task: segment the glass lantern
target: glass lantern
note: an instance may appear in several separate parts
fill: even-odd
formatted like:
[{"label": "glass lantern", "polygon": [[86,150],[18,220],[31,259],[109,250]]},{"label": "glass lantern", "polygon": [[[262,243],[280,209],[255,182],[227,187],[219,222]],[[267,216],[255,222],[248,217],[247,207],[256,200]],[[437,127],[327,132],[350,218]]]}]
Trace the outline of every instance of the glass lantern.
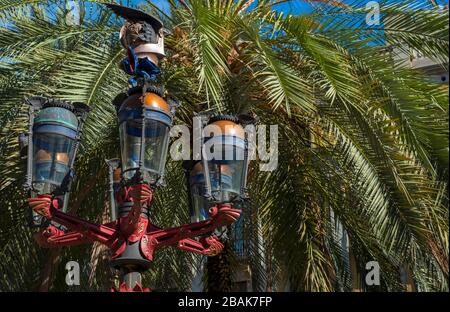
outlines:
[{"label": "glass lantern", "polygon": [[30,130],[28,136],[28,154],[27,183],[31,189],[39,194],[49,194],[57,191],[65,193],[75,158],[82,126],[88,107],[81,103],[71,103],[54,99],[38,98],[30,98],[26,101],[30,106]]},{"label": "glass lantern", "polygon": [[236,204],[246,197],[246,186],[248,162],[248,145],[244,129],[239,123],[239,119],[233,116],[224,115],[226,116],[219,116],[209,119],[206,123],[217,127],[214,136],[206,135],[202,142],[202,147],[201,160],[195,161],[185,161],[183,165],[185,170],[190,202],[190,210],[191,222],[198,222],[208,219],[208,210],[212,205],[231,203]]},{"label": "glass lantern", "polygon": [[[79,144],[83,123],[89,109],[84,103],[72,103],[55,99],[51,99],[42,97],[32,97],[25,100],[29,106],[29,130],[27,134],[22,134],[20,142],[27,151],[27,170],[26,185],[32,192],[32,196],[47,194],[59,196],[63,196],[64,205],[62,209],[65,210],[68,199],[69,185],[73,176],[73,166]],[[40,217],[33,215],[34,224],[40,223]]]},{"label": "glass lantern", "polygon": [[163,176],[169,142],[169,134],[173,119],[174,107],[168,104],[160,95],[151,92],[147,92],[144,97],[138,88],[135,93],[128,96],[123,102],[118,112],[121,148],[122,170],[122,174],[124,179],[129,181],[134,179],[137,181],[143,181],[149,184],[155,184],[160,183]]},{"label": "glass lantern", "polygon": [[248,146],[244,129],[239,123],[239,120],[235,117],[226,115],[212,118],[208,125],[216,127],[216,130],[212,136],[206,132],[202,147],[202,157],[203,171],[206,178],[205,181],[206,191],[205,196],[210,198],[211,202],[222,204],[242,200],[246,195],[246,184],[248,165]]}]

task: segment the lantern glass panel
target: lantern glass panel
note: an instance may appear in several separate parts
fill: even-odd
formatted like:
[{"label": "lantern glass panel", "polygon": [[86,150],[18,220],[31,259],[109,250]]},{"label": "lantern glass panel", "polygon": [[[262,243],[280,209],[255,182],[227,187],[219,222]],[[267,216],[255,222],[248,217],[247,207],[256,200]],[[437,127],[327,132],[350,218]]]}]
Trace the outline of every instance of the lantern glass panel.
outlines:
[{"label": "lantern glass panel", "polygon": [[[55,188],[61,185],[62,181],[69,171],[72,157],[73,157],[74,147],[75,140],[69,138],[58,134],[44,133],[35,133],[33,137],[33,184],[35,189],[44,192],[50,192]],[[52,189],[43,189],[45,188],[54,188]]]},{"label": "lantern glass panel", "polygon": [[191,172],[189,180],[192,204],[191,218],[191,222],[197,222],[205,220],[209,217],[208,212],[209,207],[208,200],[204,197],[205,189],[205,182],[202,164],[198,163]]},{"label": "lantern glass panel", "polygon": [[211,184],[211,191],[213,196],[217,201],[222,202],[228,202],[233,201],[236,197],[240,195],[241,191],[241,185],[243,176],[244,160],[220,161],[213,160],[208,163],[209,172]]},{"label": "lantern glass panel", "polygon": [[153,172],[158,175],[163,175],[164,169],[167,153],[169,140],[169,127],[161,122],[157,121],[149,120],[146,123],[145,150],[145,155],[144,168],[150,172]]},{"label": "lantern glass panel", "polygon": [[132,178],[139,167],[141,149],[144,148],[143,170],[144,178],[154,182],[163,174],[167,152],[169,137],[169,127],[165,124],[161,122],[153,120],[145,120],[145,127],[144,142],[142,142],[142,120],[126,120],[120,127],[121,145],[123,170],[125,178]]},{"label": "lantern glass panel", "polygon": [[122,161],[123,170],[124,170],[123,174],[125,178],[130,178],[134,175],[134,171],[124,171],[139,167],[139,162],[141,146],[141,135],[140,126],[136,124],[139,122],[127,121],[121,124],[120,129]]},{"label": "lantern glass panel", "polygon": [[208,162],[209,180],[211,188],[211,195],[214,197],[215,201],[223,203],[232,201],[241,195],[244,174],[246,163],[244,155],[245,155],[245,142],[241,139],[230,136],[224,136],[222,137],[214,137],[207,140],[213,143],[211,146],[211,160],[206,161]]}]

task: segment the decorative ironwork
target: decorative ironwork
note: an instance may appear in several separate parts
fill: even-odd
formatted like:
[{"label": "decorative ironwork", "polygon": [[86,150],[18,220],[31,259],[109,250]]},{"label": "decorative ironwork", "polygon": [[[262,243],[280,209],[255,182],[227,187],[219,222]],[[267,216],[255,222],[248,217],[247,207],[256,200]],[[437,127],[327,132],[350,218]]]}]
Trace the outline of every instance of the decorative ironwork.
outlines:
[{"label": "decorative ironwork", "polygon": [[[28,134],[21,136],[21,154],[26,148],[28,152],[27,186],[35,191],[33,184],[36,180],[33,175],[40,163],[32,159],[37,155],[45,160],[51,150],[53,157],[67,164],[64,179],[52,182],[57,188],[42,188],[39,192],[33,192],[27,203],[34,216],[38,216],[44,221],[36,225],[40,228],[33,236],[39,245],[46,248],[54,248],[98,242],[107,246],[112,252],[111,265],[122,272],[120,287],[111,289],[115,292],[146,292],[151,290],[142,286],[140,273],[147,270],[158,249],[167,246],[208,256],[216,256],[224,247],[214,232],[218,229],[229,225],[239,218],[241,210],[234,208],[233,201],[208,201],[204,218],[196,222],[171,228],[161,228],[152,223],[148,213],[152,206],[156,189],[163,184],[164,168],[168,145],[169,131],[178,102],[174,97],[165,97],[164,90],[154,83],[159,72],[158,60],[164,56],[162,23],[142,11],[115,5],[107,4],[113,11],[127,20],[121,32],[121,38],[129,55],[122,63],[122,70],[131,75],[129,92],[118,95],[113,102],[117,110],[121,134],[121,159],[107,160],[110,170],[111,221],[103,224],[97,224],[65,212],[66,201],[63,195],[69,191],[75,156],[81,136],[81,129],[88,110],[84,104],[40,98],[30,98],[30,125]],[[73,140],[67,158],[58,149],[71,142],[64,139],[59,142],[32,141],[37,132],[36,124],[52,126],[43,129]],[[45,167],[47,176],[55,173],[55,166]],[[48,148],[42,152],[33,148],[39,145]],[[245,181],[241,181],[236,193],[245,185]],[[45,114],[36,116],[36,111],[45,110]],[[206,181],[211,180],[206,173]],[[145,153],[150,148],[152,153]]]}]

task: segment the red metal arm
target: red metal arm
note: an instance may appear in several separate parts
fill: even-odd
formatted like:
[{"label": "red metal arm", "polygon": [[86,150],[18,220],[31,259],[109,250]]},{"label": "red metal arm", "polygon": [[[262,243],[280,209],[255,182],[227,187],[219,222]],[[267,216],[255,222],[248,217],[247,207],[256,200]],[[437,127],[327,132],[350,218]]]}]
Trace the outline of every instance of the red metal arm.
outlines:
[{"label": "red metal arm", "polygon": [[72,232],[66,233],[53,227],[49,228],[34,237],[43,246],[54,247],[76,245],[91,241],[97,241],[106,245],[114,251],[113,258],[119,255],[126,249],[126,240],[133,242],[140,241],[141,251],[148,260],[153,260],[153,253],[156,248],[167,246],[175,246],[181,249],[208,255],[214,255],[221,251],[223,246],[214,235],[198,240],[192,238],[211,233],[217,228],[233,223],[240,215],[241,211],[227,204],[211,207],[209,211],[210,218],[208,220],[166,229],[161,229],[149,223],[148,219],[141,216],[142,208],[150,203],[153,197],[151,190],[148,186],[141,184],[127,188],[126,195],[123,199],[134,203],[129,215],[114,222],[98,225],[75,216],[67,214],[59,210],[59,202],[48,195],[44,195],[28,200],[30,207],[36,212],[70,229]]},{"label": "red metal arm", "polygon": [[184,240],[210,233],[219,227],[230,224],[236,220],[240,215],[241,211],[233,208],[228,204],[219,206],[210,208],[210,219],[203,221],[167,229],[155,229],[144,235],[141,241],[141,250],[147,259],[152,260],[154,251],[157,248],[165,246],[176,245],[180,247],[177,243],[181,241],[188,244],[188,248],[199,250],[205,246],[200,246],[191,240],[184,241]]},{"label": "red metal arm", "polygon": [[190,238],[181,240],[177,243],[177,248],[187,251],[209,256],[214,256],[218,254],[223,250],[224,246],[218,239],[216,236],[210,236],[205,238],[201,238],[199,241]]},{"label": "red metal arm", "polygon": [[[73,232],[66,234],[69,237],[62,237],[65,236],[61,233],[53,231],[49,237],[53,236],[51,240],[46,242],[38,237],[39,240],[44,243],[50,243],[53,239],[58,246],[73,245],[77,244],[76,239],[82,240],[78,243],[83,243],[87,239],[91,241],[97,241],[106,245],[115,251],[116,253],[125,248],[125,244],[120,232],[115,229],[115,223],[111,223],[103,225],[98,225],[75,216],[70,215],[58,210],[59,203],[56,199],[52,199],[50,195],[42,195],[36,198],[32,198],[28,200],[30,207],[35,211],[50,220],[52,220],[64,226],[73,231]],[[56,240],[56,236],[61,238]]]},{"label": "red metal arm", "polygon": [[209,233],[215,230],[216,228],[230,224],[237,220],[239,218],[241,211],[237,209],[231,208],[231,205],[226,205],[211,207],[209,213],[210,215],[210,219],[203,221],[166,229],[160,229],[148,232],[147,236],[157,240],[158,245],[171,245],[185,238],[190,238]]},{"label": "red metal arm", "polygon": [[38,244],[43,247],[50,248],[68,246],[73,246],[91,242],[91,240],[87,237],[81,233],[77,232],[71,232],[67,233],[53,226],[50,226],[45,229],[41,231],[34,234],[34,237]]}]

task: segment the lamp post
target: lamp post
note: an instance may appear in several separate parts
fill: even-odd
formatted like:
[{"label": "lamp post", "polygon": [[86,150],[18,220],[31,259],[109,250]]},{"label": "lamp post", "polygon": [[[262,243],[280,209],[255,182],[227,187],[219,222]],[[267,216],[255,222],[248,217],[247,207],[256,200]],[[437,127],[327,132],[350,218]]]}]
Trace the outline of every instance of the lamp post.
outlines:
[{"label": "lamp post", "polygon": [[[178,102],[170,97],[166,97],[161,87],[154,84],[159,71],[158,63],[164,56],[163,40],[164,34],[162,23],[142,11],[108,3],[109,8],[127,20],[120,33],[120,39],[129,56],[121,62],[122,69],[132,76],[129,80],[131,87],[127,92],[118,95],[113,102],[116,108],[119,124],[121,158],[106,161],[110,168],[111,222],[99,225],[66,213],[64,208],[66,202],[59,197],[69,191],[73,164],[81,132],[81,127],[87,110],[85,105],[54,100],[30,99],[30,130],[28,136],[28,150],[28,181],[33,192],[28,200],[31,211],[45,221],[38,224],[39,230],[34,236],[40,245],[48,248],[77,245],[85,243],[99,242],[107,246],[112,252],[111,265],[121,272],[120,287],[111,291],[151,291],[141,285],[141,273],[149,268],[156,250],[167,245],[184,250],[214,257],[224,247],[213,233],[215,229],[231,224],[239,217],[241,210],[233,208],[233,204],[244,197],[247,162],[246,155],[247,149],[243,128],[238,124],[238,120],[231,116],[211,118],[210,123],[225,129],[225,124],[233,129],[219,138],[209,137],[204,141],[205,146],[213,141],[225,144],[217,149],[239,153],[244,152],[244,159],[223,160],[204,158],[193,166],[188,180],[191,197],[191,211],[202,209],[202,218],[191,218],[192,223],[172,228],[164,229],[152,224],[149,215],[156,189],[163,186],[164,172],[169,140],[169,133]],[[33,120],[35,107],[44,108],[41,113]],[[54,110],[57,118],[47,118]],[[207,157],[206,147],[203,147],[202,157]],[[48,144],[47,136],[53,139],[52,144]],[[58,103],[53,106],[41,103]],[[201,185],[201,190],[196,191],[196,187]]]}]

